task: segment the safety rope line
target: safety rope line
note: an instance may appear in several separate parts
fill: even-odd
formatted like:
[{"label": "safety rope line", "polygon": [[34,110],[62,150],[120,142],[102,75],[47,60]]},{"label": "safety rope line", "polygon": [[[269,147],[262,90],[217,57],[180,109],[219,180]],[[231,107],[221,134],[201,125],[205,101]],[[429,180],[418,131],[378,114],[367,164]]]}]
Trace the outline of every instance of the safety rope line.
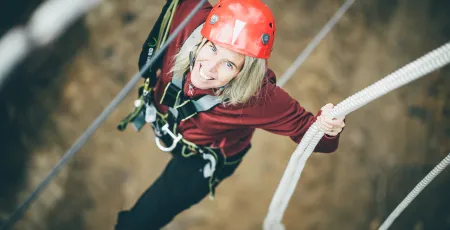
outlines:
[{"label": "safety rope line", "polygon": [[0,90],[8,76],[17,64],[35,49],[50,44],[74,22],[91,9],[97,6],[102,0],[86,0],[82,1],[66,0],[47,0],[38,6],[31,16],[26,26],[18,26],[8,31],[0,40]]},{"label": "safety rope line", "polygon": [[423,178],[395,209],[388,217],[384,222],[379,228],[379,230],[387,230],[395,220],[403,211],[417,196],[426,186],[450,164],[450,152],[438,165]]},{"label": "safety rope line", "polygon": [[300,54],[296,59],[284,73],[277,81],[277,85],[282,88],[286,82],[290,79],[297,70],[309,56],[324,38],[328,33],[337,23],[354,2],[354,0],[347,0],[336,12],[332,18],[328,21],[320,31]]},{"label": "safety rope line", "polygon": [[[446,44],[401,68],[387,76],[346,99],[334,107],[329,116],[333,118],[345,116],[351,112],[356,110],[387,93],[425,75],[450,63],[450,42]],[[307,160],[325,133],[317,128],[317,120],[308,130],[297,147],[290,160],[272,200],[264,224],[264,230],[275,230],[284,229],[282,218]]]},{"label": "safety rope line", "polygon": [[141,79],[141,75],[158,59],[161,54],[200,9],[207,0],[201,0],[177,28],[172,33],[167,40],[155,54],[147,64],[136,74],[133,77],[97,118],[94,121],[78,139],[72,147],[66,152],[62,158],[42,182],[38,186],[13,213],[8,219],[0,228],[0,230],[6,230],[13,226],[23,215],[27,209],[47,185],[51,182],[61,169],[87,141],[97,129],[115,109],[119,104]]}]

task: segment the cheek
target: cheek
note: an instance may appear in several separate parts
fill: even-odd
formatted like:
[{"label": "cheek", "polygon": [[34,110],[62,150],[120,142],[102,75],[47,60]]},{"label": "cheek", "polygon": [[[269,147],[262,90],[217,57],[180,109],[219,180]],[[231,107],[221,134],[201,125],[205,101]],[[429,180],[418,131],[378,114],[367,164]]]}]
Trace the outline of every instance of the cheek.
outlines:
[{"label": "cheek", "polygon": [[238,72],[232,71],[222,71],[224,70],[220,71],[219,78],[218,78],[221,84],[225,85],[226,84],[229,82],[238,75]]},{"label": "cheek", "polygon": [[204,46],[198,53],[196,59],[199,60],[207,60],[211,57],[211,53],[207,50],[206,51]]},{"label": "cheek", "polygon": [[191,76],[195,76],[199,75],[199,67],[200,63],[197,61],[195,61],[193,68],[192,66]]}]

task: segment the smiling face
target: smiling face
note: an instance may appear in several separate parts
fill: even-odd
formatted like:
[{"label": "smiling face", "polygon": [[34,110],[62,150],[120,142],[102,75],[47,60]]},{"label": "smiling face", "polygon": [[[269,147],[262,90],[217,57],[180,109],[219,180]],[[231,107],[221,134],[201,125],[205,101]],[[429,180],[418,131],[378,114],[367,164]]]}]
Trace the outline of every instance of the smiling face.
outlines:
[{"label": "smiling face", "polygon": [[244,55],[238,53],[211,43],[209,40],[200,50],[197,55],[196,60],[191,72],[191,81],[194,86],[200,89],[207,89],[218,88],[224,86],[237,76],[243,66],[245,58]]}]

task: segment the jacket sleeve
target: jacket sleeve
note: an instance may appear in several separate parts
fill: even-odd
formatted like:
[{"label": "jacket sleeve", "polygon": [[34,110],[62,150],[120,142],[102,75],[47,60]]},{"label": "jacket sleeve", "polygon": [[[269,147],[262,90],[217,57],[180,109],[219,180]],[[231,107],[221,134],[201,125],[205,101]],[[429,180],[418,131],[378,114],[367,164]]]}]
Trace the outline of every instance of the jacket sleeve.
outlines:
[{"label": "jacket sleeve", "polygon": [[[272,84],[268,84],[263,89],[262,93],[259,97],[258,103],[245,109],[246,116],[252,127],[256,128],[260,128],[273,133],[281,135],[288,136],[297,143],[299,143],[311,125],[315,122],[318,115],[320,115],[321,111],[316,116],[304,109],[300,104],[281,88]],[[334,152],[338,147],[340,133],[335,137],[324,135],[314,150],[316,152],[329,153]]]}]

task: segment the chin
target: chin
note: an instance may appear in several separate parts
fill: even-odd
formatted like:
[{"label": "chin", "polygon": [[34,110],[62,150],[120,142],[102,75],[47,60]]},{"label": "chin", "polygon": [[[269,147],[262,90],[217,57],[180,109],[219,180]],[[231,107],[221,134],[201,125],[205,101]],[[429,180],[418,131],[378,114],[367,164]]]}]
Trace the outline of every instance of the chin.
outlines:
[{"label": "chin", "polygon": [[213,87],[210,87],[206,84],[199,83],[196,78],[193,78],[191,81],[193,85],[194,86],[199,89],[205,90],[211,88]]}]

